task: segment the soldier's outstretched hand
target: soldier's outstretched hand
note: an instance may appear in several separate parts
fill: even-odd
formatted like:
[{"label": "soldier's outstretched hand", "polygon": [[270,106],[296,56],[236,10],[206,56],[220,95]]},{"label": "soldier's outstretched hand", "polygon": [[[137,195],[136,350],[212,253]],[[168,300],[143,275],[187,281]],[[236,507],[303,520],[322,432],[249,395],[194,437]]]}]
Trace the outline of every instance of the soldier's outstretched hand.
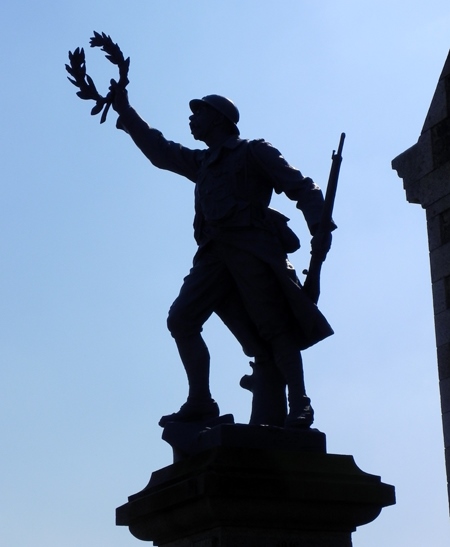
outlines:
[{"label": "soldier's outstretched hand", "polygon": [[110,88],[109,88],[113,95],[113,102],[112,104],[113,108],[119,115],[125,111],[129,106],[128,92],[123,86],[119,86],[117,82],[112,79],[110,83],[111,83]]}]

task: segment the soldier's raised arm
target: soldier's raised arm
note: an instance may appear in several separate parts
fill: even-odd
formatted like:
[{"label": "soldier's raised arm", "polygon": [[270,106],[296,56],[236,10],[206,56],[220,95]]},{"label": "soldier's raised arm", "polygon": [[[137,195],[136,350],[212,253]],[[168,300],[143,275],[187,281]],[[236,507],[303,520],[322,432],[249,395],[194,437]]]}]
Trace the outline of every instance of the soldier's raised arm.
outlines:
[{"label": "soldier's raised arm", "polygon": [[128,133],[140,150],[151,162],[156,167],[174,172],[187,178],[192,181],[196,180],[198,170],[204,154],[202,150],[193,150],[165,138],[162,132],[152,127],[144,120],[140,116],[130,104],[127,90],[118,86],[113,80],[110,85],[114,95],[112,107],[119,115],[116,127]]}]

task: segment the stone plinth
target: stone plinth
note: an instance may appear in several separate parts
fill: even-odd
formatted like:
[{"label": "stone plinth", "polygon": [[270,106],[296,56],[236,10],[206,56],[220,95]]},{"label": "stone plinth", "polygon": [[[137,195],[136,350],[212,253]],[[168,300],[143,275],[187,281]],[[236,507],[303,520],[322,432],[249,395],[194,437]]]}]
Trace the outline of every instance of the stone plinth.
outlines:
[{"label": "stone plinth", "polygon": [[450,479],[450,54],[449,54],[440,77],[418,142],[397,157],[392,162],[392,166],[403,180],[407,201],[419,204],[426,210],[435,322],[437,353],[446,462],[448,483]]},{"label": "stone plinth", "polygon": [[[362,472],[356,465],[352,456],[326,454],[324,434],[317,431],[291,432],[280,428],[237,425],[219,425],[206,432],[205,449],[196,454],[153,473],[148,486],[140,492],[129,497],[128,503],[117,509],[117,524],[127,526],[135,537],[162,547],[284,547],[351,547],[351,534],[357,527],[370,522],[378,516],[382,508],[395,503],[394,487],[381,482],[380,477]],[[251,447],[253,436],[257,447]],[[297,449],[302,444],[306,450]]]}]

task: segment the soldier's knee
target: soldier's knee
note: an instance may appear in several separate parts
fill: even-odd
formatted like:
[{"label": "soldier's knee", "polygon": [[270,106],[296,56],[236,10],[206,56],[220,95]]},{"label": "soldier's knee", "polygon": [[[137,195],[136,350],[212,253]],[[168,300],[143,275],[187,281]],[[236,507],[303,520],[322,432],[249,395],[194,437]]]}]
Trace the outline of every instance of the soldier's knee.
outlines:
[{"label": "soldier's knee", "polygon": [[189,336],[201,332],[202,328],[194,323],[191,318],[186,315],[180,307],[176,305],[172,305],[169,311],[167,319],[167,327],[173,338],[179,338]]},{"label": "soldier's knee", "polygon": [[170,308],[167,319],[167,327],[169,331],[173,337],[177,337],[179,333],[182,329],[182,323],[177,313],[175,312],[174,312],[173,308]]}]

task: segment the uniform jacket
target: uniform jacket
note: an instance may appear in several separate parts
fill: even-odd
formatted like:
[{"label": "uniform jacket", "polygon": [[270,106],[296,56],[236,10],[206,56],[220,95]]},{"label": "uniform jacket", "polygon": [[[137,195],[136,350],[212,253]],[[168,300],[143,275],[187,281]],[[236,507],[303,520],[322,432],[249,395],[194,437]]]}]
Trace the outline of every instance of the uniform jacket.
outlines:
[{"label": "uniform jacket", "polygon": [[194,235],[199,246],[199,254],[210,240],[223,241],[241,248],[253,254],[270,265],[283,289],[294,315],[300,348],[303,349],[334,333],[317,307],[304,292],[292,266],[288,261],[269,210],[269,206],[273,191],[286,194],[289,199],[296,201],[296,207],[302,211],[311,234],[320,221],[323,205],[323,194],[310,178],[303,176],[299,170],[288,164],[279,151],[264,140],[248,141],[233,135],[219,148],[205,150],[191,149],[166,139],[160,131],[150,127],[131,107],[119,117],[118,126],[128,132],[138,147],[156,167],[174,172],[185,177],[195,183],[195,204]]}]

